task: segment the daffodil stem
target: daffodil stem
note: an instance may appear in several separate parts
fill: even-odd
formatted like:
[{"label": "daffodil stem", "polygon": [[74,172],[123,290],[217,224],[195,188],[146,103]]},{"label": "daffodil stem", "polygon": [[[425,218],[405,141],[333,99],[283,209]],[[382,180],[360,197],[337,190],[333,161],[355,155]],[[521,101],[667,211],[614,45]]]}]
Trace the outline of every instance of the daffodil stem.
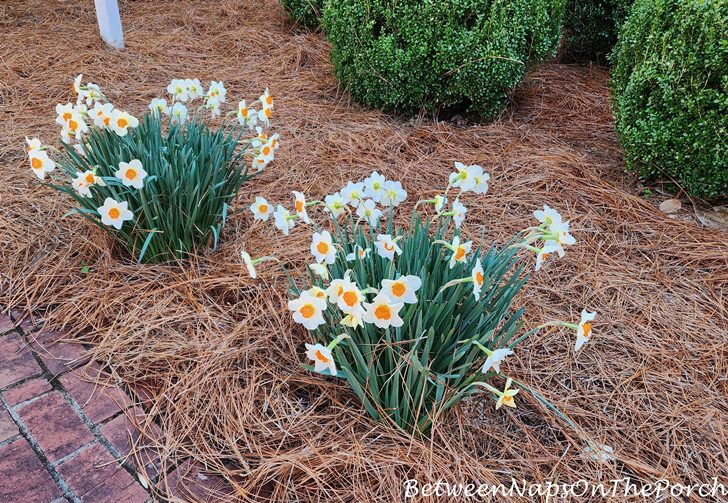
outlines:
[{"label": "daffodil stem", "polygon": [[280,260],[273,256],[264,256],[256,259],[252,259],[251,262],[254,266],[266,261],[275,261],[280,263]]},{"label": "daffodil stem", "polygon": [[571,323],[560,321],[550,321],[552,322],[547,322],[535,328],[539,329],[551,326],[561,326],[569,328],[576,330],[578,329],[579,325]]},{"label": "daffodil stem", "polygon": [[327,349],[332,350],[343,340],[347,338],[351,338],[345,333],[343,333],[339,335],[332,341],[327,345]]}]

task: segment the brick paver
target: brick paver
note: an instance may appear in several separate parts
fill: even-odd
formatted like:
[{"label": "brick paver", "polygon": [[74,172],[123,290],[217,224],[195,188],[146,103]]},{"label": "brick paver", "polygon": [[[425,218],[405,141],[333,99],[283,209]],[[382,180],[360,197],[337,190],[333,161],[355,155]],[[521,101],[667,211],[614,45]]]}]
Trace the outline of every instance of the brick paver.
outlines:
[{"label": "brick paver", "polygon": [[92,364],[76,371],[72,371],[60,376],[60,381],[64,387],[73,397],[92,422],[100,423],[116,414],[131,403],[130,399],[121,389],[114,385],[108,385],[109,376],[103,373],[99,364]]},{"label": "brick paver", "polygon": [[44,468],[41,462],[25,439],[21,438],[5,446],[0,448],[0,502],[50,502],[62,496],[62,492],[56,484],[50,474]]},{"label": "brick paver", "polygon": [[27,427],[31,435],[35,438],[50,462],[55,462],[94,440],[93,436],[82,420],[59,392],[54,391],[25,406],[19,408],[17,412]]},{"label": "brick paver", "polygon": [[47,332],[39,332],[29,334],[28,338],[32,347],[52,374],[55,376],[62,374],[87,362],[88,358],[82,345],[76,342],[69,342],[66,335],[62,333],[53,331]]},{"label": "brick paver", "polygon": [[[21,322],[17,312],[9,316],[0,313],[0,475],[0,503],[81,501],[85,503],[143,503],[154,499],[146,487],[151,484],[160,493],[183,501],[229,501],[233,491],[225,480],[204,470],[203,466],[186,460],[167,474],[161,473],[160,453],[152,441],[162,439],[162,431],[156,424],[150,423],[142,407],[154,397],[153,382],[131,387],[135,402],[95,363],[90,363],[82,345],[66,341],[64,333],[35,331],[34,323],[26,319]],[[139,482],[139,471],[146,477],[144,486]]]},{"label": "brick paver", "polygon": [[41,373],[41,369],[35,360],[31,352],[24,343],[21,337],[18,333],[12,333],[0,338],[0,388],[6,387],[27,378]]},{"label": "brick paver", "polygon": [[[139,408],[134,408],[132,412],[132,419],[126,414],[119,416],[101,427],[101,433],[123,457],[129,456],[129,461],[150,477],[155,477],[159,474],[161,466],[160,454],[156,448],[151,445],[147,438],[159,439],[163,433],[156,424],[144,424],[144,414]],[[140,433],[135,423],[140,423],[139,427],[143,429],[145,436]],[[132,457],[128,455],[134,450]],[[143,465],[143,470],[138,466]]]},{"label": "brick paver", "polygon": [[8,402],[10,406],[15,406],[52,390],[50,383],[43,377],[39,377],[28,381],[5,391],[2,394]]},{"label": "brick paver", "polygon": [[0,410],[0,442],[7,440],[19,434],[18,428],[16,424],[11,417],[9,413],[5,410]]},{"label": "brick paver", "polygon": [[115,501],[127,503],[146,502],[149,496],[131,475],[118,464],[103,445],[96,443],[75,457],[66,461],[58,467],[58,471],[75,494],[84,501]]},{"label": "brick paver", "polygon": [[8,315],[0,315],[0,334],[3,334],[9,331],[13,328],[14,328],[14,323],[10,318]]}]

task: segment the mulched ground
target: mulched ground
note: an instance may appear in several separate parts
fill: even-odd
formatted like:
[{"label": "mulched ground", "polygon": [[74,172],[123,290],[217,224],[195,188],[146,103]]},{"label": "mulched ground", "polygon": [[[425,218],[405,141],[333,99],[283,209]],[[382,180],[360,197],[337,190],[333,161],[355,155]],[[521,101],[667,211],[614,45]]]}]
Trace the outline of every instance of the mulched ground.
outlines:
[{"label": "mulched ground", "polygon": [[[728,233],[669,218],[635,195],[622,174],[623,165],[609,110],[606,71],[549,63],[532,75],[515,94],[509,110],[493,125],[436,122],[427,117],[403,120],[352,105],[333,78],[323,37],[291,28],[277,2],[120,2],[128,49],[120,52],[108,49],[98,40],[92,4],[41,0],[0,4],[0,104],[3,120],[0,125],[0,304],[27,310],[44,309],[48,326],[64,328],[94,344],[92,356],[131,386],[151,394],[150,411],[166,433],[160,444],[170,464],[190,455],[237,485],[241,500],[333,500],[400,501],[405,479],[493,482],[522,477],[529,481],[603,481],[629,476],[638,484],[661,478],[690,485],[727,477],[725,415],[728,411],[726,380]],[[257,282],[245,276],[238,252],[244,247],[258,255],[274,252],[299,274],[308,258],[309,231],[299,228],[287,239],[268,225],[253,223],[246,207],[256,194],[290,204],[290,191],[298,188],[315,200],[377,170],[404,183],[412,203],[444,187],[455,160],[483,165],[492,176],[490,193],[470,199],[465,233],[501,243],[531,222],[531,212],[546,202],[570,217],[577,242],[563,258],[533,275],[519,302],[526,307],[529,327],[554,319],[576,320],[583,306],[599,312],[592,341],[575,356],[572,333],[553,329],[523,343],[504,371],[532,385],[596,439],[614,447],[617,461],[602,466],[582,457],[579,439],[552,414],[524,395],[515,411],[495,411],[489,398],[471,399],[441,419],[428,441],[410,439],[369,419],[346,386],[300,369],[305,332],[291,322],[285,310],[286,280],[275,266],[264,267]],[[138,266],[115,251],[108,237],[77,217],[61,219],[68,207],[66,199],[39,185],[22,158],[24,135],[55,141],[54,105],[70,100],[70,83],[78,72],[100,85],[114,103],[140,114],[174,76],[224,80],[232,100],[255,97],[268,85],[277,100],[273,128],[281,132],[283,144],[269,170],[244,188],[218,253],[182,265]]]}]

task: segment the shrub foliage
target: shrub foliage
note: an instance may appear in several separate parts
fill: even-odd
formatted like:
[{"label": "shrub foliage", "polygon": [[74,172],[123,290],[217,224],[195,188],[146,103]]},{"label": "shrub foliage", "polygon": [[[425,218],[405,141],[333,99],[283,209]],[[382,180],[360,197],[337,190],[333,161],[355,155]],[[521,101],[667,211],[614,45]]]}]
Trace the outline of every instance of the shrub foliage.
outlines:
[{"label": "shrub foliage", "polygon": [[565,0],[403,0],[338,0],[325,5],[323,23],[328,38],[332,45],[331,56],[336,76],[350,91],[355,100],[369,106],[410,114],[424,109],[430,112],[467,110],[487,119],[493,118],[505,104],[512,89],[520,82],[529,66],[553,53],[560,38]]},{"label": "shrub foliage", "polygon": [[608,62],[607,58],[616,43],[619,29],[623,23],[634,0],[569,0],[564,21],[567,41],[567,48],[569,56],[576,60],[585,62],[594,61],[604,64]]},{"label": "shrub foliage", "polygon": [[316,29],[320,27],[324,0],[280,0],[281,4],[289,15],[291,19],[301,25],[311,29]]},{"label": "shrub foliage", "polygon": [[612,73],[613,105],[619,135],[624,148],[628,167],[648,177],[674,180],[689,193],[701,197],[728,195],[728,2],[699,0],[638,0],[623,27],[613,57],[615,65]]}]

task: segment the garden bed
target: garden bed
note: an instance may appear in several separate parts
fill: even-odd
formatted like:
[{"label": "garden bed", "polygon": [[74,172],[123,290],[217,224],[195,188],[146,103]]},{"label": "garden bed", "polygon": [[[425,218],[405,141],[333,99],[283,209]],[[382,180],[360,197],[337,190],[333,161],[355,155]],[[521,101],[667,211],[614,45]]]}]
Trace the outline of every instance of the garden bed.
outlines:
[{"label": "garden bed", "polygon": [[[690,485],[728,477],[724,420],[728,404],[724,385],[728,320],[725,300],[728,281],[728,233],[669,218],[635,195],[622,175],[623,163],[611,117],[605,70],[555,64],[545,65],[519,88],[508,111],[494,124],[478,125],[458,121],[402,120],[350,104],[333,78],[322,36],[293,30],[275,1],[262,6],[191,2],[121,2],[127,50],[112,51],[98,39],[92,5],[35,1],[1,6],[3,81],[0,99],[4,120],[0,125],[0,305],[43,312],[48,324],[93,341],[92,354],[133,388],[145,387],[153,397],[148,409],[165,431],[164,447],[171,463],[189,455],[236,483],[239,490],[282,500],[347,499],[390,502],[401,499],[405,480],[495,483],[516,480],[603,481],[625,477],[648,482],[661,478]],[[525,342],[508,363],[509,375],[529,383],[599,442],[614,446],[616,461],[601,465],[583,456],[577,436],[534,399],[523,395],[516,411],[495,411],[487,397],[469,399],[434,426],[431,441],[411,439],[371,420],[346,386],[301,369],[305,331],[291,322],[286,306],[287,277],[273,264],[260,266],[258,281],[247,276],[239,256],[243,247],[259,256],[276,253],[301,275],[308,260],[310,232],[295,230],[287,237],[253,219],[247,207],[256,194],[274,201],[290,201],[293,187],[315,200],[374,170],[401,181],[410,194],[408,203],[435,195],[434,187],[445,187],[454,161],[481,164],[491,175],[489,194],[470,202],[465,233],[501,243],[529,223],[531,212],[546,203],[561,209],[577,241],[565,258],[534,274],[520,301],[528,307],[527,328],[554,319],[577,320],[582,305],[599,312],[592,341],[575,356],[572,335],[554,328]],[[101,85],[108,97],[140,110],[175,76],[222,80],[233,94],[251,96],[267,86],[276,99],[275,127],[283,139],[274,164],[244,187],[215,254],[176,265],[139,265],[124,258],[107,235],[76,216],[62,219],[68,205],[63,196],[37,185],[22,153],[24,135],[54,140],[53,107],[69,98],[68,84],[79,72]]]}]

